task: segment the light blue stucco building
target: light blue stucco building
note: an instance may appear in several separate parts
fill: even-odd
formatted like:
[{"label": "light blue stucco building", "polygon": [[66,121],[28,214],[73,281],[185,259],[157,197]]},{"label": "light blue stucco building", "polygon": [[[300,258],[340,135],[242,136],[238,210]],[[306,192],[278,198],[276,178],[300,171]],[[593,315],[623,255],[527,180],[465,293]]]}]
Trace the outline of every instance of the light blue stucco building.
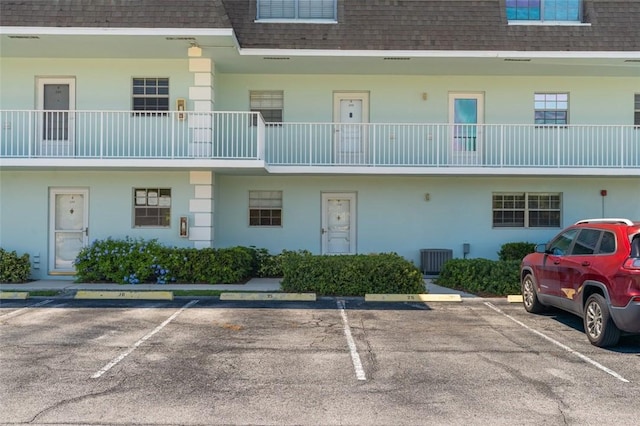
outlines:
[{"label": "light blue stucco building", "polygon": [[[504,9],[504,2],[451,2],[450,25],[444,27],[432,9],[439,2],[413,2],[414,10],[379,1],[365,2],[328,1],[318,16],[297,6],[297,16],[257,7],[257,2],[188,2],[200,13],[171,16],[160,6],[144,10],[100,1],[112,9],[111,21],[72,0],[59,2],[46,19],[26,9],[51,7],[52,2],[2,3],[0,22],[0,247],[31,255],[33,278],[68,278],[74,275],[73,259],[81,247],[99,238],[154,238],[167,245],[190,247],[257,246],[273,251],[304,249],[317,253],[344,254],[394,251],[419,265],[423,249],[448,249],[455,256],[496,258],[502,244],[515,241],[545,242],[565,226],[587,217],[640,217],[640,28],[617,31],[616,19],[626,22],[633,11],[610,11],[607,3],[567,2],[584,12],[547,17]],[[462,3],[476,20],[455,19]],[[395,19],[375,20],[381,14]]]}]

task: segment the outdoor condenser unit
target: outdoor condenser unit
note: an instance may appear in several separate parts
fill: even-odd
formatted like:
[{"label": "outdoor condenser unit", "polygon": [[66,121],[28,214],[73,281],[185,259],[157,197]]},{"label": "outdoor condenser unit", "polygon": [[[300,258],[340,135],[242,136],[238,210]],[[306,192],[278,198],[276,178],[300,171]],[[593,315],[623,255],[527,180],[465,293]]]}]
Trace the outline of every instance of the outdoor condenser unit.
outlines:
[{"label": "outdoor condenser unit", "polygon": [[453,251],[449,249],[420,249],[421,266],[421,270],[424,275],[435,275],[439,274],[444,263],[452,258],[453,254]]}]

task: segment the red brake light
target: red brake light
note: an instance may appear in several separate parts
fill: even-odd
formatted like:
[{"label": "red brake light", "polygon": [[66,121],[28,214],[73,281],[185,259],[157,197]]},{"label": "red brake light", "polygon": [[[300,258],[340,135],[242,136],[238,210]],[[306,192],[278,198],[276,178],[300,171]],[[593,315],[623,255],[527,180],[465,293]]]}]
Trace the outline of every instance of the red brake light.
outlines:
[{"label": "red brake light", "polygon": [[629,258],[624,262],[623,267],[625,269],[636,270],[640,270],[640,258]]}]

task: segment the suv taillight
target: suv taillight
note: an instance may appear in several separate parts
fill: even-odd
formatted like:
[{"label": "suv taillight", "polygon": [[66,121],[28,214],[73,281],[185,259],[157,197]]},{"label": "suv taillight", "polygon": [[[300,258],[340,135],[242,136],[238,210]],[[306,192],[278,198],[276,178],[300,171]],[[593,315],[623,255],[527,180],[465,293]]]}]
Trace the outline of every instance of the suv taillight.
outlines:
[{"label": "suv taillight", "polygon": [[640,270],[640,258],[629,258],[623,263],[623,268],[633,270]]}]

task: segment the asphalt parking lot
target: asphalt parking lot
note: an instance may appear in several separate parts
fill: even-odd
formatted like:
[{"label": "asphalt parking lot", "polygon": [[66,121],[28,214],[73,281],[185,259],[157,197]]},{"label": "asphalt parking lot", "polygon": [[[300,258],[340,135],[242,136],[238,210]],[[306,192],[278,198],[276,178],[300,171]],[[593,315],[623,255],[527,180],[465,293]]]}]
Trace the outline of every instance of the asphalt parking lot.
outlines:
[{"label": "asphalt parking lot", "polygon": [[538,316],[527,314],[521,305],[494,299],[465,300],[461,303],[373,303],[358,299],[324,299],[314,302],[228,302],[213,298],[177,298],[172,301],[39,299],[1,301],[0,311],[0,424],[101,424],[188,425],[235,424],[303,425],[542,424],[636,424],[640,397],[640,337],[624,337],[617,348],[601,349],[588,344],[579,319],[557,311]]}]

